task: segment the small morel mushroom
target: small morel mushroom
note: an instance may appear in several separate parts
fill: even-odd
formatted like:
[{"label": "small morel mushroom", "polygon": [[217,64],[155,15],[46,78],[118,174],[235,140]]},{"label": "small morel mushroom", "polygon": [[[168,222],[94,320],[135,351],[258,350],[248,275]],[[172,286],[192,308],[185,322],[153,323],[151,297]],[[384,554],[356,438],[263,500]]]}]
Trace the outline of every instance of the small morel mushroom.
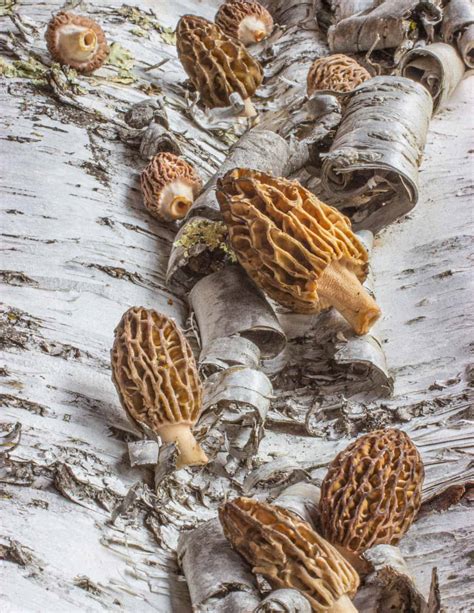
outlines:
[{"label": "small morel mushroom", "polygon": [[191,15],[185,15],[179,20],[177,28],[177,49],[179,58],[187,74],[190,78],[194,86],[200,93],[205,104],[210,108],[231,106],[229,96],[233,93],[238,93],[241,97],[245,106],[242,114],[249,117],[257,114],[250,99],[262,81],[263,73],[260,64],[250,56],[243,45],[237,40],[228,36],[216,25],[203,18]]},{"label": "small morel mushroom", "polygon": [[310,525],[291,512],[285,509],[252,499],[241,497],[226,503],[219,509],[219,516],[225,535],[235,550],[244,557],[251,566],[254,573],[262,575],[273,588],[295,588],[304,594],[315,612],[339,613],[356,611],[350,600],[356,593],[359,583],[358,575],[348,562],[323,538],[312,529]]},{"label": "small morel mushroom", "polygon": [[207,463],[207,457],[193,436],[191,429],[198,420],[201,408],[202,389],[192,351],[185,337],[173,320],[153,310],[148,310],[142,307],[132,307],[125,313],[115,331],[115,340],[111,354],[112,370],[112,377],[123,406],[129,415],[138,425],[144,424],[159,435],[164,442],[176,442],[179,452],[178,467],[189,465],[201,465]]},{"label": "small morel mushroom", "polygon": [[330,465],[322,484],[320,504],[320,513],[324,537],[349,558],[353,560],[353,554],[360,554],[370,547],[380,544],[396,545],[411,525],[420,506],[424,470],[421,458],[414,444],[405,433],[395,429],[376,430],[359,438],[336,456]]},{"label": "small morel mushroom", "polygon": [[245,1],[233,1],[233,2],[222,4],[215,16],[215,23],[228,35],[238,39],[245,45],[256,43],[261,41],[269,36],[273,29],[273,20],[271,15],[262,5],[257,2]]},{"label": "small morel mushroom", "polygon": [[152,215],[161,221],[170,221],[181,219],[186,215],[202,185],[201,180],[193,166],[174,154],[165,152],[155,156],[141,174],[141,184],[145,206]]},{"label": "small morel mushroom", "polygon": [[335,209],[324,204],[297,182],[271,176],[261,172],[247,169],[233,169],[218,181],[217,196],[224,219],[229,229],[230,241],[239,261],[249,275],[269,296],[282,305],[298,313],[315,313],[333,306],[344,316],[357,334],[365,334],[380,315],[380,309],[361,284],[367,276],[368,254],[356,235],[352,232],[350,221]]},{"label": "small morel mushroom", "polygon": [[307,80],[307,90],[308,96],[311,96],[317,91],[349,92],[365,81],[371,78],[370,73],[355,60],[343,54],[336,54],[327,57],[323,57],[314,61],[308,73]]},{"label": "small morel mushroom", "polygon": [[49,23],[45,36],[48,49],[53,59],[63,65],[69,66],[82,73],[90,73],[99,68],[108,56],[109,51],[103,30],[96,22],[86,17],[77,15],[67,12],[60,12],[53,17]]}]

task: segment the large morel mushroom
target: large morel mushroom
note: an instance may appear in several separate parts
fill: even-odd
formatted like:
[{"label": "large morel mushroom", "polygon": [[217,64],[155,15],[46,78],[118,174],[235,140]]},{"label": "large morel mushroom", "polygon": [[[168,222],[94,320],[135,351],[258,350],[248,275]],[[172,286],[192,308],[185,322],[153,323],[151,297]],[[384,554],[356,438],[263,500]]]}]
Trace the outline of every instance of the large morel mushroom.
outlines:
[{"label": "large morel mushroom", "polygon": [[203,18],[191,15],[185,15],[179,20],[176,31],[178,56],[186,72],[194,86],[200,93],[204,103],[210,108],[231,106],[229,96],[234,92],[240,95],[245,105],[243,115],[252,116],[257,114],[250,99],[263,79],[263,73],[259,63],[249,55],[245,48],[239,41],[228,36],[216,25]]},{"label": "large morel mushroom", "polygon": [[159,435],[164,442],[176,442],[179,452],[178,467],[189,465],[199,465],[207,463],[207,457],[193,436],[191,429],[198,420],[201,408],[202,390],[194,357],[188,342],[174,321],[160,313],[140,307],[132,307],[125,313],[115,331],[115,340],[111,354],[112,370],[112,377],[122,404],[130,417],[139,427],[142,423]]},{"label": "large morel mushroom", "polygon": [[371,78],[370,73],[355,60],[343,54],[336,54],[327,57],[323,57],[314,61],[308,73],[307,80],[307,90],[308,96],[312,96],[316,91],[349,92],[365,81]]},{"label": "large morel mushroom", "polygon": [[245,45],[251,44],[262,41],[270,35],[273,29],[273,19],[269,12],[259,2],[237,1],[229,2],[221,5],[215,17],[216,24],[228,35],[238,39]]},{"label": "large morel mushroom", "polygon": [[242,555],[251,566],[254,573],[262,575],[273,588],[294,588],[303,593],[310,603],[314,612],[340,613],[357,611],[350,600],[356,593],[359,583],[359,578],[356,572],[346,560],[323,538],[314,531],[310,525],[291,512],[281,508],[249,498],[241,497],[226,503],[219,509],[219,516],[225,535],[235,550]]},{"label": "large morel mushroom", "polygon": [[330,465],[322,484],[320,504],[321,521],[325,538],[352,559],[352,554],[360,554],[370,547],[380,544],[396,545],[411,525],[420,507],[424,470],[420,454],[411,440],[405,433],[396,429],[374,431],[359,438],[336,456]]},{"label": "large morel mushroom", "polygon": [[297,313],[315,313],[333,306],[344,316],[357,334],[365,334],[380,315],[380,309],[361,284],[367,276],[368,253],[352,231],[350,221],[335,209],[324,204],[297,182],[271,176],[258,171],[240,168],[228,172],[218,183],[217,196],[224,219],[228,226],[230,241],[239,261],[252,279],[273,299],[282,305]]},{"label": "large morel mushroom", "polygon": [[53,59],[63,65],[67,65],[82,73],[90,73],[99,68],[108,56],[109,51],[104,33],[101,27],[92,19],[67,12],[60,12],[53,17],[49,23],[45,36],[48,49]]}]

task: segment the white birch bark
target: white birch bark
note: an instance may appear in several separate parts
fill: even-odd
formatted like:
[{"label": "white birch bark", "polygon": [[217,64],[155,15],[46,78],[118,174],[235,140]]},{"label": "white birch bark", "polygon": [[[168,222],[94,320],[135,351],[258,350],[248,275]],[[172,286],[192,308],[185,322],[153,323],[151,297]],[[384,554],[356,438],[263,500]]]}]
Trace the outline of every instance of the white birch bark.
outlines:
[{"label": "white birch bark", "polygon": [[[132,84],[114,81],[130,76],[109,65],[90,78],[77,78],[83,94],[66,89],[54,96],[51,87],[22,77],[1,78],[1,230],[0,425],[5,434],[21,423],[21,438],[0,466],[0,610],[14,612],[151,611],[188,613],[191,609],[186,583],[179,574],[175,551],[179,530],[215,516],[223,496],[240,493],[234,484],[240,481],[248,495],[277,496],[284,485],[308,476],[318,481],[331,458],[361,432],[389,424],[407,430],[421,450],[427,469],[425,498],[452,484],[472,480],[473,425],[469,420],[469,335],[473,310],[469,258],[470,185],[469,80],[464,80],[449,102],[432,121],[420,179],[420,201],[409,217],[377,236],[373,254],[376,294],[384,313],[380,329],[389,366],[395,381],[394,396],[388,400],[354,394],[361,377],[334,370],[315,319],[288,318],[304,334],[292,340],[285,356],[286,364],[275,382],[276,397],[268,415],[266,434],[254,463],[244,468],[229,464],[224,452],[210,468],[159,475],[155,495],[151,469],[130,467],[126,443],[130,427],[120,407],[110,377],[109,354],[115,326],[128,306],[155,307],[185,324],[188,309],[184,299],[169,292],[164,281],[174,230],[151,219],[142,206],[137,177],[145,162],[116,136],[126,110],[154,88],[163,95],[172,128],[186,156],[196,164],[205,181],[219,167],[234,136],[231,130],[204,130],[194,121],[185,101],[184,76],[172,45],[146,21],[126,22],[119,0],[89,4],[69,3],[98,17],[110,40],[130,50],[135,59]],[[474,590],[468,582],[471,567],[472,523],[465,498],[449,511],[422,516],[402,541],[401,548],[423,594],[427,595],[433,565],[438,567],[443,605],[448,612],[474,607]],[[10,64],[33,53],[48,66],[42,34],[50,15],[60,9],[60,2],[24,0],[13,5],[17,27],[8,16],[2,17],[1,57]],[[134,2],[143,13],[153,7],[161,25],[173,28],[181,14],[194,12],[211,19],[219,2],[165,1]],[[323,401],[310,437],[304,420],[316,399]]]}]

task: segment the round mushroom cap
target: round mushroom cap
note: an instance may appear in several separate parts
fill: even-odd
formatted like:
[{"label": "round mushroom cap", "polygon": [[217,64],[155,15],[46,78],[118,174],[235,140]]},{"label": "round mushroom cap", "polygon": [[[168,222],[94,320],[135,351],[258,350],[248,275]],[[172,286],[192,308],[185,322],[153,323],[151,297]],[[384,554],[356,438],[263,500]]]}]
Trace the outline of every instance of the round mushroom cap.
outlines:
[{"label": "round mushroom cap", "polygon": [[330,306],[318,294],[318,279],[331,261],[338,260],[362,282],[367,276],[368,255],[363,245],[352,231],[350,220],[335,209],[320,202],[316,196],[301,186],[299,182],[276,177],[254,170],[238,168],[228,172],[218,183],[217,196],[224,219],[229,229],[230,241],[240,263],[257,285],[278,303],[298,313],[314,313]]},{"label": "round mushroom cap", "polygon": [[317,91],[349,92],[365,81],[371,78],[370,73],[355,60],[343,54],[336,54],[315,60],[309,70],[307,78],[307,90],[308,96],[311,96]]},{"label": "round mushroom cap", "polygon": [[235,92],[244,100],[252,96],[263,79],[263,72],[259,63],[249,55],[245,48],[239,41],[228,36],[216,25],[203,18],[191,15],[185,15],[179,20],[176,32],[178,56],[186,73],[195,87],[200,93],[205,104],[210,107],[224,107],[230,105],[229,95]]},{"label": "round mushroom cap", "polygon": [[190,345],[174,321],[163,314],[141,307],[131,307],[123,316],[115,331],[115,339],[111,354],[112,377],[123,407],[137,425],[144,424],[155,432],[159,432],[160,427],[173,424],[193,425],[198,420],[201,408],[202,390],[194,357]]},{"label": "round mushroom cap", "polygon": [[244,44],[250,44],[261,41],[269,36],[273,29],[273,18],[266,8],[257,2],[237,1],[232,2],[221,5],[215,16],[215,22],[227,35],[238,39]]},{"label": "round mushroom cap", "polygon": [[380,544],[396,545],[411,525],[420,507],[424,470],[420,454],[406,433],[395,429],[376,430],[359,438],[336,456],[330,465],[322,484],[320,504],[321,521],[325,538],[334,544],[354,553],[361,553],[370,547]]},{"label": "round mushroom cap", "polygon": [[87,17],[78,15],[68,12],[59,12],[50,21],[45,36],[48,50],[54,60],[62,65],[67,65],[82,73],[90,73],[102,66],[108,55],[109,50],[104,32],[98,23]]},{"label": "round mushroom cap", "polygon": [[202,181],[193,166],[175,154],[163,152],[154,156],[141,175],[141,184],[145,206],[153,216],[162,221],[171,221],[185,217],[195,197],[202,187]]},{"label": "round mushroom cap", "polygon": [[241,497],[226,503],[219,509],[219,516],[225,535],[235,550],[251,564],[253,573],[262,575],[273,588],[295,588],[304,594],[315,612],[330,611],[332,606],[343,596],[354,597],[359,584],[359,578],[357,573],[338,551],[295,514],[285,509],[249,498]]}]

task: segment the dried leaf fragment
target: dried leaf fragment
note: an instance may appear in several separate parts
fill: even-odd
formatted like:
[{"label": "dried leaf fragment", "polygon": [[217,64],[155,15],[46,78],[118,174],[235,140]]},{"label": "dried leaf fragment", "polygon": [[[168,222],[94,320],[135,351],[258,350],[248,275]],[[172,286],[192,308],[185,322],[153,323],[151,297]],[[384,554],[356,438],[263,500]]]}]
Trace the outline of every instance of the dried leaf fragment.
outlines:
[{"label": "dried leaf fragment", "polygon": [[273,19],[269,12],[259,2],[233,1],[233,2],[222,4],[216,14],[215,18],[215,22],[227,35],[238,39],[245,45],[256,43],[261,41],[269,36],[273,29]]},{"label": "dried leaf fragment", "polygon": [[304,594],[315,612],[342,612],[356,611],[350,600],[355,594],[359,584],[358,575],[346,560],[324,539],[296,515],[282,508],[248,498],[242,497],[226,503],[218,511],[225,535],[232,545],[250,564],[254,573],[260,574],[275,588],[295,588]]},{"label": "dried leaf fragment", "polygon": [[319,58],[313,62],[308,73],[307,80],[307,90],[308,96],[311,96],[317,91],[349,92],[365,81],[371,78],[370,73],[355,60],[343,54],[335,54],[330,56]]},{"label": "dried leaf fragment", "polygon": [[298,313],[315,313],[333,306],[346,318],[357,334],[365,334],[380,315],[380,309],[362,285],[367,275],[368,255],[363,245],[352,231],[350,221],[335,209],[324,204],[297,182],[275,177],[253,170],[238,168],[228,172],[218,183],[217,196],[224,219],[228,226],[231,243],[239,261],[252,279],[272,298],[284,306]]},{"label": "dried leaf fragment", "polygon": [[205,464],[208,459],[190,431],[199,418],[202,399],[202,389],[194,357],[188,342],[174,321],[160,313],[140,307],[132,307],[123,316],[115,331],[115,340],[111,354],[112,370],[112,377],[123,406],[129,415],[138,425],[143,424],[158,434],[164,442],[176,442],[180,455],[178,461],[178,466]]}]

